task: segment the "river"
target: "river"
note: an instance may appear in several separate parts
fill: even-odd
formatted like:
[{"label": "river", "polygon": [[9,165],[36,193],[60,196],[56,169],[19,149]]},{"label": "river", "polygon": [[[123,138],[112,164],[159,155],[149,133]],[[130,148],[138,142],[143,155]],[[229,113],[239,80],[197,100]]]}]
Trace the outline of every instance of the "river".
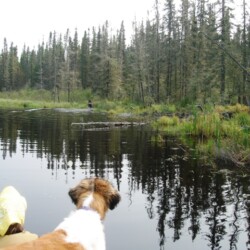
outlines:
[{"label": "river", "polygon": [[97,129],[71,125],[77,123],[103,121],[109,121],[107,115],[84,110],[44,109],[40,110],[12,111],[0,110],[0,189],[7,185],[14,185],[27,200],[28,206],[25,225],[26,230],[36,233],[41,235],[54,229],[70,212],[74,207],[67,194],[69,189],[74,186],[83,178],[96,176],[108,179],[120,192],[122,200],[116,209],[108,213],[104,224],[108,250],[155,250],[160,249],[175,250],[190,249],[194,250],[219,249],[227,250],[232,249],[244,250],[250,248],[250,215],[249,208],[246,204],[250,201],[250,181],[248,176],[239,171],[233,171],[225,166],[220,166],[216,169],[207,166],[197,159],[195,151],[186,151],[176,138],[165,136],[164,141],[160,143],[156,141],[157,133],[151,130],[149,126],[143,125]]}]

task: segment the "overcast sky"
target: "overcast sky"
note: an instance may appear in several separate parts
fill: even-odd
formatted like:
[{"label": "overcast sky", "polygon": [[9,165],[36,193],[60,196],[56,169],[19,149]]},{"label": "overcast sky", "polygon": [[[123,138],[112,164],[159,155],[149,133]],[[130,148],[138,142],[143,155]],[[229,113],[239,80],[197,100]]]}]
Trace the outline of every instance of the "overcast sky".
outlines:
[{"label": "overcast sky", "polygon": [[111,27],[117,30],[120,26],[122,20],[124,20],[127,34],[128,29],[130,29],[135,18],[140,21],[147,16],[147,10],[152,10],[155,0],[1,0],[0,31],[0,49],[2,48],[4,38],[7,38],[8,46],[12,42],[18,46],[19,52],[22,50],[24,44],[32,48],[37,46],[44,39],[47,43],[49,31],[65,34],[68,27],[71,31],[71,35],[73,35],[76,27],[79,33],[79,34],[89,28],[96,27],[103,24],[107,19],[109,22]]}]

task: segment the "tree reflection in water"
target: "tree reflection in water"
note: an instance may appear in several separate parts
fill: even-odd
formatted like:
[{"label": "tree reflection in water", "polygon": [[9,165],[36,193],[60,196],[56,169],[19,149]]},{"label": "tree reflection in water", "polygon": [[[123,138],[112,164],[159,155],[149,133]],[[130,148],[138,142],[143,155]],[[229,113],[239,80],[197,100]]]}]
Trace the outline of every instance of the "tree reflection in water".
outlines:
[{"label": "tree reflection in water", "polygon": [[87,115],[66,113],[44,110],[45,111],[15,113],[2,111],[0,115],[0,127],[1,157],[6,160],[6,155],[10,155],[17,153],[17,144],[20,143],[22,154],[32,152],[40,159],[46,159],[48,171],[55,177],[59,171],[70,171],[74,174],[77,169],[81,169],[83,173],[107,178],[111,172],[118,188],[125,177],[123,159],[126,158],[129,166],[127,177],[129,197],[132,203],[133,190],[139,191],[146,196],[145,209],[150,220],[157,220],[157,229],[159,236],[159,245],[161,249],[168,246],[169,237],[174,242],[178,241],[188,232],[191,236],[191,241],[195,242],[198,235],[203,235],[204,243],[208,249],[225,249],[225,242],[229,242],[229,249],[240,249],[243,243],[239,241],[241,234],[246,234],[248,239],[244,246],[250,242],[249,230],[250,226],[249,215],[249,206],[244,205],[250,198],[250,179],[225,170],[214,170],[197,162],[195,153],[190,153],[179,146],[175,138],[167,138],[163,144],[158,144],[153,139],[155,134],[146,127],[135,127],[124,129],[89,131],[71,128],[71,123],[81,120],[103,120],[107,119],[105,115],[97,115],[93,113]]}]

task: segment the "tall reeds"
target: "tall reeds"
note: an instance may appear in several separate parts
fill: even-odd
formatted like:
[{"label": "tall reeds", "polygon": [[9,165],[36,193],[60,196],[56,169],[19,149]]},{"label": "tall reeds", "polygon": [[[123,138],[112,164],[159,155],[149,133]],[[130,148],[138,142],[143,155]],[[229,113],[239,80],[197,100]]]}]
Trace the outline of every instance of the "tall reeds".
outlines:
[{"label": "tall reeds", "polygon": [[241,160],[245,159],[249,162],[250,148],[250,112],[248,107],[240,105],[235,106],[237,107],[230,106],[228,110],[222,107],[213,109],[212,110],[200,112],[200,111],[191,112],[187,118],[181,119],[175,116],[169,117],[164,116],[159,118],[154,124],[154,127],[169,134],[182,137],[184,142],[189,138],[190,139],[196,140],[198,149],[203,152],[206,151],[210,153],[216,152],[218,148],[222,148],[234,157],[241,158],[237,160]]}]

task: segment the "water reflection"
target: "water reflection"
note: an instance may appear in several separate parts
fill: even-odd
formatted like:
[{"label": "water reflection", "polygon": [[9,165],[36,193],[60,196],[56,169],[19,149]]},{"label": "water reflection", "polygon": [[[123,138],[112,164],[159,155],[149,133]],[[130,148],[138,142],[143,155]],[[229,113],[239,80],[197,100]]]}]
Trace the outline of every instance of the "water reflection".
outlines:
[{"label": "water reflection", "polygon": [[[158,236],[149,236],[150,240],[156,242],[154,249],[172,249],[185,248],[192,249],[249,249],[250,236],[249,231],[250,225],[248,199],[250,203],[250,182],[248,177],[228,170],[214,171],[206,166],[201,165],[195,158],[190,156],[178,143],[174,138],[167,138],[163,144],[156,143],[154,139],[155,134],[146,127],[133,127],[125,129],[100,130],[96,131],[85,131],[79,128],[72,128],[71,122],[107,120],[106,115],[90,113],[66,113],[50,110],[42,110],[30,112],[0,112],[0,150],[2,162],[10,161],[16,154],[21,153],[24,158],[30,153],[37,159],[42,159],[46,164],[46,169],[53,176],[58,176],[63,170],[66,176],[71,172],[73,179],[79,172],[84,176],[92,175],[114,179],[118,189],[122,189],[121,185],[126,182],[123,199],[127,199],[128,207],[135,202],[134,197],[140,196],[149,221],[155,222],[153,231],[157,231]],[[141,246],[140,237],[136,237],[138,242],[124,242],[123,246],[119,245],[119,249],[140,249],[132,246]],[[139,230],[143,233],[143,225],[134,225]],[[136,217],[131,211],[131,224]],[[120,210],[118,216],[126,215]],[[142,249],[152,249],[152,246],[144,247]],[[131,228],[126,228],[128,235]],[[114,242],[113,249],[118,249]]]}]

